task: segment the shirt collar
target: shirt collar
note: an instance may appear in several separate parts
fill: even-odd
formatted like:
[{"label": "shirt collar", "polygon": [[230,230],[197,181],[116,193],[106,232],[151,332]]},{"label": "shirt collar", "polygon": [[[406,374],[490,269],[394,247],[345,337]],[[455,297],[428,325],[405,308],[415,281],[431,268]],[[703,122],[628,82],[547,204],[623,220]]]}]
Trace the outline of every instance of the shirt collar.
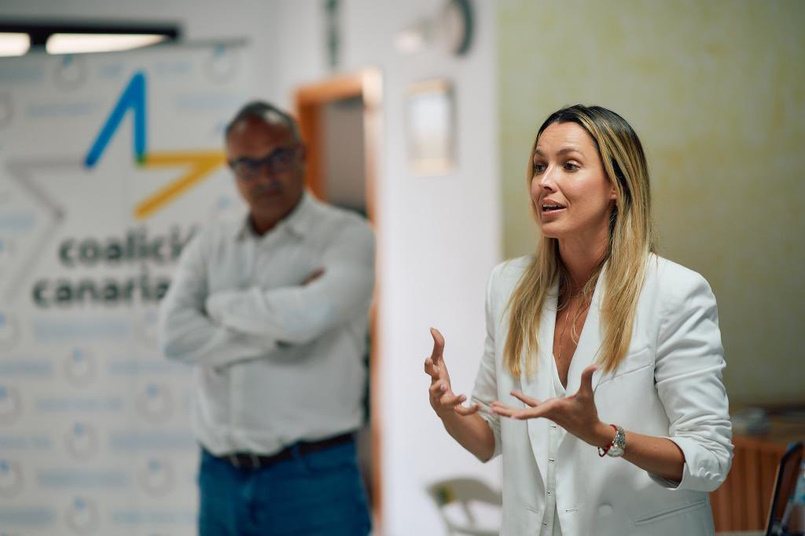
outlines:
[{"label": "shirt collar", "polygon": [[[263,236],[272,234],[282,229],[286,229],[293,234],[300,238],[305,236],[310,230],[314,222],[314,208],[315,202],[307,192],[303,192],[302,197],[297,205],[288,216],[278,222],[276,226]],[[234,237],[237,240],[241,240],[251,236],[256,236],[251,226],[250,219],[250,215],[247,213],[235,228]]]}]

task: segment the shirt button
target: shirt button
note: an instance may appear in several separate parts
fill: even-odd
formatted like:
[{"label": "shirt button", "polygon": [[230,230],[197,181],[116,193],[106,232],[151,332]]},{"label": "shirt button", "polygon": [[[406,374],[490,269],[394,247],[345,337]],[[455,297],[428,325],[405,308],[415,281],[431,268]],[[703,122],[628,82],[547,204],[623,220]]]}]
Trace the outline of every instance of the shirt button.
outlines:
[{"label": "shirt button", "polygon": [[554,458],[549,458],[548,461],[553,463],[555,460]]},{"label": "shirt button", "polygon": [[551,426],[552,429],[556,429],[557,427],[557,425],[553,424]]},{"label": "shirt button", "polygon": [[551,495],[552,493],[553,492],[549,491],[548,490],[547,495]]}]

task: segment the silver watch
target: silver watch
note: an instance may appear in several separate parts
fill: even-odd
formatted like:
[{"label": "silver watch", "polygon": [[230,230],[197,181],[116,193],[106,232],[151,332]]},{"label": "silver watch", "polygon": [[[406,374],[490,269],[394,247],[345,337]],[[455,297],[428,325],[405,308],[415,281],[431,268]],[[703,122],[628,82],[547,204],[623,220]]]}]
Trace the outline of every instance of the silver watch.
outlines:
[{"label": "silver watch", "polygon": [[624,429],[620,426],[616,426],[616,434],[609,448],[606,453],[609,457],[622,457],[624,454],[626,446],[626,438]]}]

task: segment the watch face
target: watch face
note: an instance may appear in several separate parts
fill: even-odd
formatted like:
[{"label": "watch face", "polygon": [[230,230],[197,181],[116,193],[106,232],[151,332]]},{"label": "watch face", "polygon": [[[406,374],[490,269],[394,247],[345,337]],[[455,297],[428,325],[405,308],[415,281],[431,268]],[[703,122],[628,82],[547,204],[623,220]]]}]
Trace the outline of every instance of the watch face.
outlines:
[{"label": "watch face", "polygon": [[616,434],[612,442],[612,444],[608,454],[613,457],[619,457],[623,455],[625,451],[626,443],[625,432],[621,427],[617,427]]}]

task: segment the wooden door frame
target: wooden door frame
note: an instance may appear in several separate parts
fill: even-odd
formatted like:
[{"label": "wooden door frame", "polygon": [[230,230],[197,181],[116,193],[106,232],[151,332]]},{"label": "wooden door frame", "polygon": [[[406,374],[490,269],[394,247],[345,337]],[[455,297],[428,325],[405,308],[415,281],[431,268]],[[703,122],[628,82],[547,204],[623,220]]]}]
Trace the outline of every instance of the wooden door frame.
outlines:
[{"label": "wooden door frame", "polygon": [[[294,94],[296,114],[302,137],[306,144],[306,185],[315,196],[326,201],[327,195],[324,178],[321,169],[323,158],[322,144],[323,132],[323,109],[327,104],[344,99],[359,98],[363,101],[364,152],[365,184],[367,218],[378,236],[378,219],[376,197],[376,182],[380,148],[381,128],[382,75],[378,69],[365,69],[355,73],[336,76],[317,82],[297,87]],[[372,481],[373,512],[376,525],[374,533],[378,535],[381,531],[382,494],[381,463],[381,394],[380,390],[381,336],[377,321],[378,305],[380,301],[378,278],[380,272],[381,244],[377,243],[375,267],[376,278],[373,303],[370,315],[370,360],[369,364],[370,390]]]}]

